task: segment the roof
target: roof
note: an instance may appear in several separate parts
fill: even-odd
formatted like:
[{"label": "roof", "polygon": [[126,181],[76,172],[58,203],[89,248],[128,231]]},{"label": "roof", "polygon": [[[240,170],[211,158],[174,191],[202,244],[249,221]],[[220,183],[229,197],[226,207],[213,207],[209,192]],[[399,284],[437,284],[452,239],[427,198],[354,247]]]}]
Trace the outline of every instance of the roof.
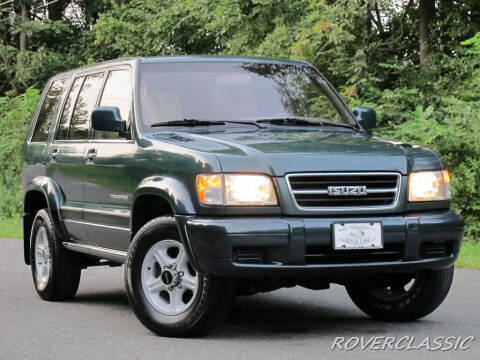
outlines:
[{"label": "roof", "polygon": [[293,60],[272,58],[258,57],[227,56],[215,56],[175,56],[153,57],[140,57],[139,60],[143,63],[187,63],[210,62],[223,62],[221,63],[230,62],[234,63],[236,62],[261,63],[294,64],[300,65],[300,64],[304,65],[306,62]]},{"label": "roof", "polygon": [[280,64],[303,65],[307,64],[306,62],[293,60],[259,57],[224,56],[162,56],[160,57],[129,57],[100,62],[82,67],[69,70],[55,75],[54,78],[67,75],[73,72],[82,71],[102,66],[130,63],[138,61],[142,63],[195,63],[204,62],[213,63],[217,62],[228,63],[234,63],[238,62],[274,64]]}]

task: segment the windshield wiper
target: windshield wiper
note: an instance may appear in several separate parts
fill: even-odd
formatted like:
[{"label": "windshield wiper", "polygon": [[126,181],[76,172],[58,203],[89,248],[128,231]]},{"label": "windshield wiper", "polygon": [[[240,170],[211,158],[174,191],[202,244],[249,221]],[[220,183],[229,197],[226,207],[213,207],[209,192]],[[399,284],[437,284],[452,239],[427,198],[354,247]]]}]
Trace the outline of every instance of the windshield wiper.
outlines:
[{"label": "windshield wiper", "polygon": [[155,123],[150,126],[152,127],[173,126],[200,126],[221,125],[225,125],[225,122],[221,121],[199,120],[201,119],[183,119],[179,120],[175,120],[163,122]]},{"label": "windshield wiper", "polygon": [[255,122],[262,123],[268,123],[276,125],[294,125],[321,126],[325,126],[340,127],[353,129],[358,130],[354,125],[347,124],[341,123],[337,123],[323,120],[319,121],[308,120],[300,118],[294,117],[287,117],[283,118],[279,118],[261,119]]},{"label": "windshield wiper", "polygon": [[227,123],[238,124],[249,125],[253,125],[259,128],[264,128],[255,121],[250,121],[238,120],[240,121],[232,120],[224,120],[223,122]]},{"label": "windshield wiper", "polygon": [[327,121],[319,121],[319,123],[323,126],[340,127],[353,129],[358,131],[359,130],[358,127],[355,126],[350,124],[343,123],[339,123]]},{"label": "windshield wiper", "polygon": [[258,123],[268,123],[276,125],[321,125],[321,123],[319,122],[306,120],[304,119],[293,117],[286,117],[284,118],[276,118],[260,119],[255,121]]}]

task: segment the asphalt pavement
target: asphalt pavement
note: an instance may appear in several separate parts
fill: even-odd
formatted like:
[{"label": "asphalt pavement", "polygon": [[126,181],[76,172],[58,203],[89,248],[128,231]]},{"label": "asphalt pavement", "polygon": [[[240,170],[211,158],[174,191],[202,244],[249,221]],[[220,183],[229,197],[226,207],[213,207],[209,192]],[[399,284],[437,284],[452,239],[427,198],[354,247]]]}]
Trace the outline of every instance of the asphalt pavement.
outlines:
[{"label": "asphalt pavement", "polygon": [[[206,336],[192,339],[175,339],[158,337],[142,326],[129,306],[123,283],[123,268],[94,267],[83,271],[79,291],[73,301],[55,303],[42,301],[37,295],[32,284],[30,268],[23,264],[22,240],[0,239],[0,360],[33,359],[37,360],[58,359],[66,360],[83,359],[107,360],[112,359],[193,359],[263,359],[386,359],[460,359],[480,359],[480,271],[456,270],[453,286],[445,302],[432,314],[417,322],[395,324],[378,322],[370,319],[354,306],[343,287],[334,285],[330,290],[314,291],[298,287],[247,297],[237,298],[229,317],[218,329]],[[408,336],[412,346],[421,349],[379,350],[355,348],[351,350],[330,349],[336,337],[342,337],[354,344],[357,338],[367,341],[379,337],[393,337],[397,340]],[[468,342],[468,350],[433,351],[418,345],[426,338],[430,341],[437,337],[465,337],[472,336],[476,339]]]}]

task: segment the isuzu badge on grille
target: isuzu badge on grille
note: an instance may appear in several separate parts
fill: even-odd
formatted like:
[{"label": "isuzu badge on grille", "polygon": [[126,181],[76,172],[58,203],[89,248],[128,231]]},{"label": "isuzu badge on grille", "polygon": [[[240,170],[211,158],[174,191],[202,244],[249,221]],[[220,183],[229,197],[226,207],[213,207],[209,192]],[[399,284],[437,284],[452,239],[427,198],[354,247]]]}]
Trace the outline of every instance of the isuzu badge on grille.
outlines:
[{"label": "isuzu badge on grille", "polygon": [[362,185],[358,185],[360,186],[329,186],[328,189],[328,195],[333,196],[358,196],[367,195],[367,190],[366,186]]}]

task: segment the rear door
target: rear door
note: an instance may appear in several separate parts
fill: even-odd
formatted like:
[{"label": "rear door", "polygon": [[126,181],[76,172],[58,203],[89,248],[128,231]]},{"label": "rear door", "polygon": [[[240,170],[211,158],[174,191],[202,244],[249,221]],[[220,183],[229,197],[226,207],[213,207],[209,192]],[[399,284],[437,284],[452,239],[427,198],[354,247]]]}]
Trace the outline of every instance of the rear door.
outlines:
[{"label": "rear door", "polygon": [[[87,152],[91,157],[85,168],[85,196],[86,200],[84,214],[85,220],[88,225],[88,234],[91,242],[98,246],[119,250],[127,250],[130,242],[130,211],[132,200],[132,183],[131,169],[133,169],[132,156],[135,145],[134,141],[121,136],[121,134],[112,132],[96,132],[92,130],[91,139],[87,147]],[[107,76],[99,101],[98,106],[114,106],[119,108],[122,119],[127,120],[127,128],[132,124],[132,90],[131,71],[129,67],[117,67],[110,70]]]},{"label": "rear door", "polygon": [[36,176],[46,176],[46,166],[50,160],[49,149],[47,143],[51,138],[49,134],[61,102],[63,93],[64,93],[68,78],[57,78],[50,82],[47,87],[43,102],[40,108],[33,128],[28,141],[28,146],[25,147],[25,157],[27,164],[31,165],[23,169],[24,172],[23,177],[29,180]]},{"label": "rear door", "polygon": [[64,197],[64,202],[61,211],[65,226],[70,235],[78,241],[89,242],[85,227],[83,216],[83,211],[85,200],[84,177],[85,165],[90,123],[90,115],[96,103],[104,74],[103,70],[95,73],[75,77],[69,90],[60,119],[58,128],[50,152],[51,160],[47,168],[47,173],[60,187]]}]

